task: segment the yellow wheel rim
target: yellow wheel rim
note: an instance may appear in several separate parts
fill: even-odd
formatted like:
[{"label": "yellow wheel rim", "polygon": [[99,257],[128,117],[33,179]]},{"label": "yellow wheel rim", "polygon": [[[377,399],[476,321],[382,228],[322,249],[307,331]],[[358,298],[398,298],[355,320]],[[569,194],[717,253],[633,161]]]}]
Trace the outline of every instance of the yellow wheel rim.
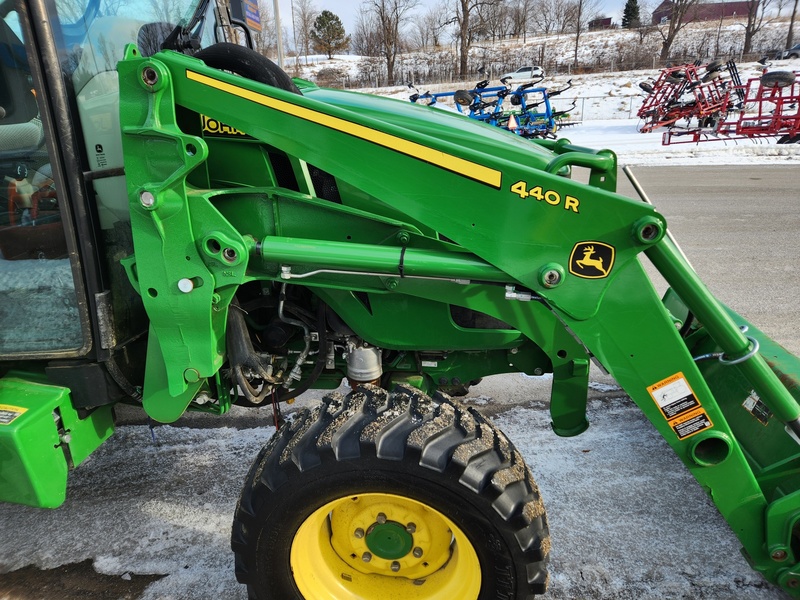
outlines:
[{"label": "yellow wheel rim", "polygon": [[372,493],[344,497],[330,502],[313,512],[298,529],[291,546],[290,562],[295,582],[305,600],[416,600],[472,600],[478,597],[481,584],[480,566],[476,552],[464,533],[440,512],[416,500],[392,494]]}]

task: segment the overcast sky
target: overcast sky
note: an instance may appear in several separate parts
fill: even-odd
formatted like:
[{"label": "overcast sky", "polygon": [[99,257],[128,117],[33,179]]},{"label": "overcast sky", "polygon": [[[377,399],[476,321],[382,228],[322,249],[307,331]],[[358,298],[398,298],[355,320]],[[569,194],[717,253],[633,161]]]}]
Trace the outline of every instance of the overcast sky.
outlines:
[{"label": "overcast sky", "polygon": [[[337,15],[342,21],[347,33],[351,33],[355,23],[361,1],[357,0],[313,0],[319,11],[328,10]],[[603,8],[604,16],[610,16],[616,21],[620,20],[625,0],[600,0],[599,5]],[[291,0],[279,0],[281,21],[284,28],[291,30],[291,11],[292,5]],[[424,12],[430,7],[437,4],[439,0],[419,0],[417,11]],[[264,0],[271,5],[274,0]]]}]

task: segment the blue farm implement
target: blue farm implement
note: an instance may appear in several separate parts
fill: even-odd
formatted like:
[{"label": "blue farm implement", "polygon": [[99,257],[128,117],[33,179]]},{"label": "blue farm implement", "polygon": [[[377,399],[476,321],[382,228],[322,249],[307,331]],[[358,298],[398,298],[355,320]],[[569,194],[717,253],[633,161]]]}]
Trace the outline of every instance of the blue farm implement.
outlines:
[{"label": "blue farm implement", "polygon": [[[452,99],[457,110],[473,119],[506,129],[526,138],[555,138],[557,129],[566,124],[563,119],[575,106],[574,102],[567,110],[556,111],[551,103],[551,99],[572,87],[571,79],[562,89],[553,90],[537,85],[541,81],[541,77],[538,81],[526,83],[514,89],[507,83],[507,79],[500,80],[502,85],[490,87],[488,79],[481,81],[471,90],[460,89],[452,92],[412,94],[409,99],[416,104],[424,102],[431,106],[436,105],[439,100]],[[511,108],[503,108],[507,99]]]}]

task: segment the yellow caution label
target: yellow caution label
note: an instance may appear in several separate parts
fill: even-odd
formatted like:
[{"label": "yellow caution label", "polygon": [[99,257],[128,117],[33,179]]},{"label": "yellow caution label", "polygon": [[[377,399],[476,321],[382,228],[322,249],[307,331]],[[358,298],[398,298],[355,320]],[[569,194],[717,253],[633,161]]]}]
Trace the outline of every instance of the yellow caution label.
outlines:
[{"label": "yellow caution label", "polygon": [[678,438],[682,440],[698,433],[713,426],[713,424],[705,411],[701,408],[670,421],[670,425],[675,432]]},{"label": "yellow caution label", "polygon": [[713,424],[681,371],[647,388],[648,391],[672,429],[681,440],[687,438],[713,426]]},{"label": "yellow caution label", "polygon": [[8,405],[0,404],[0,426],[8,425],[27,411],[28,409],[24,407],[19,407]]}]

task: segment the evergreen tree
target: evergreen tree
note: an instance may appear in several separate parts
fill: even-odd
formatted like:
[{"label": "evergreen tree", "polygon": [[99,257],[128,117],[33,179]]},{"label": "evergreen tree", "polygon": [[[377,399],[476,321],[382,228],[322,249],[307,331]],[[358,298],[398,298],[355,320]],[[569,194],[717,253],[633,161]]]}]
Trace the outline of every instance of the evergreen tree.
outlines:
[{"label": "evergreen tree", "polygon": [[623,12],[622,21],[622,27],[628,29],[640,27],[639,5],[637,0],[626,0]]},{"label": "evergreen tree", "polygon": [[316,52],[325,53],[329,59],[332,58],[334,53],[345,50],[350,46],[350,36],[345,35],[345,30],[339,17],[330,11],[324,10],[316,17],[310,36]]}]

